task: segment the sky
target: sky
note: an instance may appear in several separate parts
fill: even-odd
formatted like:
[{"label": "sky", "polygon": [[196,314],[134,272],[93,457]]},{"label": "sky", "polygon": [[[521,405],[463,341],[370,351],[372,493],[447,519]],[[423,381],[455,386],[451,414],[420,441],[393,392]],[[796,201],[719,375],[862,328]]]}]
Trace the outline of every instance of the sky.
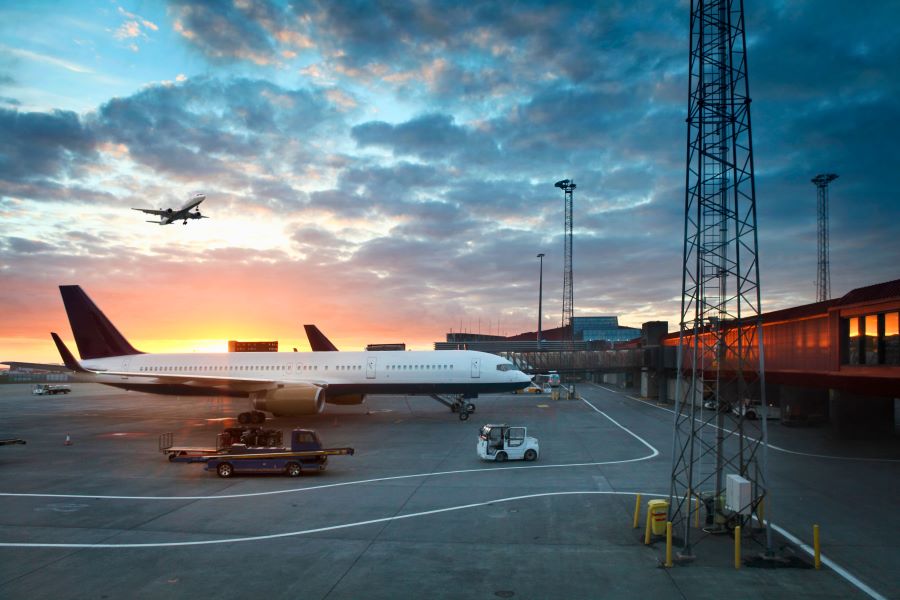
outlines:
[{"label": "sky", "polygon": [[[0,2],[0,360],[60,362],[48,332],[72,339],[57,285],[80,284],[135,347],[145,351],[225,351],[227,340],[279,340],[282,350],[309,349],[301,325],[314,322],[343,350],[360,350],[368,343],[406,342],[409,348],[425,350],[452,330],[511,335],[537,329],[539,253],[544,253],[543,328],[560,325],[563,281],[563,193],[552,184],[567,177],[577,184],[574,197],[574,315],[617,315],[624,326],[665,319],[673,331],[679,319],[684,219],[689,3],[684,1],[512,2],[417,0],[406,2],[145,1]],[[900,1],[864,1],[852,10],[839,0],[746,0],[746,15],[763,311],[816,301],[816,173],[838,173],[829,191],[832,295],[900,277],[900,214],[893,181],[900,116]],[[160,227],[130,208],[179,207],[194,191],[206,193],[202,220]]]}]

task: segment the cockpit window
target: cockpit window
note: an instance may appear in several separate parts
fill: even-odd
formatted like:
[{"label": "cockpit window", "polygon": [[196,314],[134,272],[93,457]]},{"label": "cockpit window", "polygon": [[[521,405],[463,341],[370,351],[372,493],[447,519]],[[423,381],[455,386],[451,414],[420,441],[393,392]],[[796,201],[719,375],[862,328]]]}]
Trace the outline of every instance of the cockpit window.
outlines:
[{"label": "cockpit window", "polygon": [[507,371],[516,370],[516,368],[513,364],[509,363],[501,363],[496,366],[496,370],[504,372]]}]

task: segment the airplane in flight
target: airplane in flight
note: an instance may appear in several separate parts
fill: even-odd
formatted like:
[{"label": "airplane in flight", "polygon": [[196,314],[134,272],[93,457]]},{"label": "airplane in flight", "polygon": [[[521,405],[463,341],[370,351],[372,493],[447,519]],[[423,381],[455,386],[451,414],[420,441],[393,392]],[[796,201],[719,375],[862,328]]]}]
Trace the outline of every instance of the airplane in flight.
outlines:
[{"label": "airplane in flight", "polygon": [[[198,206],[206,199],[206,195],[202,193],[196,193],[180,208],[176,210],[171,208],[158,210],[135,208],[131,209],[158,216],[160,221],[148,221],[146,222],[162,225],[167,225],[180,220],[186,225],[189,219],[193,219],[210,218],[201,214]],[[190,211],[196,208],[194,212]]]},{"label": "airplane in flight", "polygon": [[323,413],[327,404],[344,405],[362,404],[368,394],[428,394],[440,400],[439,394],[456,395],[452,408],[465,421],[476,408],[470,401],[480,394],[519,390],[531,384],[531,378],[505,359],[496,355],[468,350],[429,351],[315,352],[190,353],[186,354],[144,353],[134,348],[78,285],[61,285],[60,291],[81,360],[76,360],[57,334],[51,334],[65,365],[76,373],[78,380],[104,384],[123,389],[167,395],[247,397],[253,410],[237,415],[240,423],[263,423],[268,412],[276,416],[300,416]]}]

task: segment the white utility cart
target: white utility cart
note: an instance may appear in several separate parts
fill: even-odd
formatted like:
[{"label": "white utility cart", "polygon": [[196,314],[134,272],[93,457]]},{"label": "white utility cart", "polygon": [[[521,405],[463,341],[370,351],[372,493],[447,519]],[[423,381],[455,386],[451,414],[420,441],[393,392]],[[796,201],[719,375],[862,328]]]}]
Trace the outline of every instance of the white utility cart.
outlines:
[{"label": "white utility cart", "polygon": [[536,438],[527,436],[527,427],[514,427],[504,424],[488,424],[481,427],[477,447],[478,456],[484,460],[493,460],[499,462],[503,462],[507,460],[521,460],[532,461],[537,459],[539,455],[539,444]]}]

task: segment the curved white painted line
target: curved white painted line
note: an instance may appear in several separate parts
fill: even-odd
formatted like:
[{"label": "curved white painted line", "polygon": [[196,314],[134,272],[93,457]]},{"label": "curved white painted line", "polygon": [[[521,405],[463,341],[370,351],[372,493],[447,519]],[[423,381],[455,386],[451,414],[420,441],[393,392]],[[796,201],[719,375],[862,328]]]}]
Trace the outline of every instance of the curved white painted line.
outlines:
[{"label": "curved white painted line", "polygon": [[[900,463],[900,459],[878,458],[851,457],[841,456],[827,455],[790,450],[769,443],[768,447],[773,450],[789,454],[834,460],[859,461],[875,462]],[[623,392],[594,384],[601,389],[618,394],[630,399],[667,412],[674,414],[674,410],[666,408],[636,397],[626,394]],[[724,430],[732,435],[736,432],[727,429]],[[715,424],[709,423],[710,427],[717,427]]]},{"label": "curved white painted line", "polygon": [[504,470],[569,468],[623,464],[648,460],[659,455],[659,451],[647,442],[623,426],[588,402],[584,400],[594,410],[637,439],[651,450],[651,454],[638,458],[609,461],[578,463],[497,467],[412,474],[368,479],[299,488],[237,494],[226,494],[210,496],[142,496],[24,493],[0,492],[0,497],[70,498],[108,500],[165,500],[184,501],[232,499],[274,495],[318,490],[330,488],[398,480],[425,477],[475,473],[488,473]]},{"label": "curved white painted line", "polygon": [[[240,542],[261,541],[319,533],[427,516],[503,503],[544,497],[591,494],[596,495],[637,495],[633,492],[585,490],[587,491],[572,491],[550,492],[494,499],[486,501],[393,516],[319,528],[272,534],[231,538],[177,542],[106,544],[108,543],[30,543],[0,542],[0,547],[35,548],[121,549],[130,548],[153,548],[229,544]],[[642,494],[646,496],[664,497],[664,494]]]}]

